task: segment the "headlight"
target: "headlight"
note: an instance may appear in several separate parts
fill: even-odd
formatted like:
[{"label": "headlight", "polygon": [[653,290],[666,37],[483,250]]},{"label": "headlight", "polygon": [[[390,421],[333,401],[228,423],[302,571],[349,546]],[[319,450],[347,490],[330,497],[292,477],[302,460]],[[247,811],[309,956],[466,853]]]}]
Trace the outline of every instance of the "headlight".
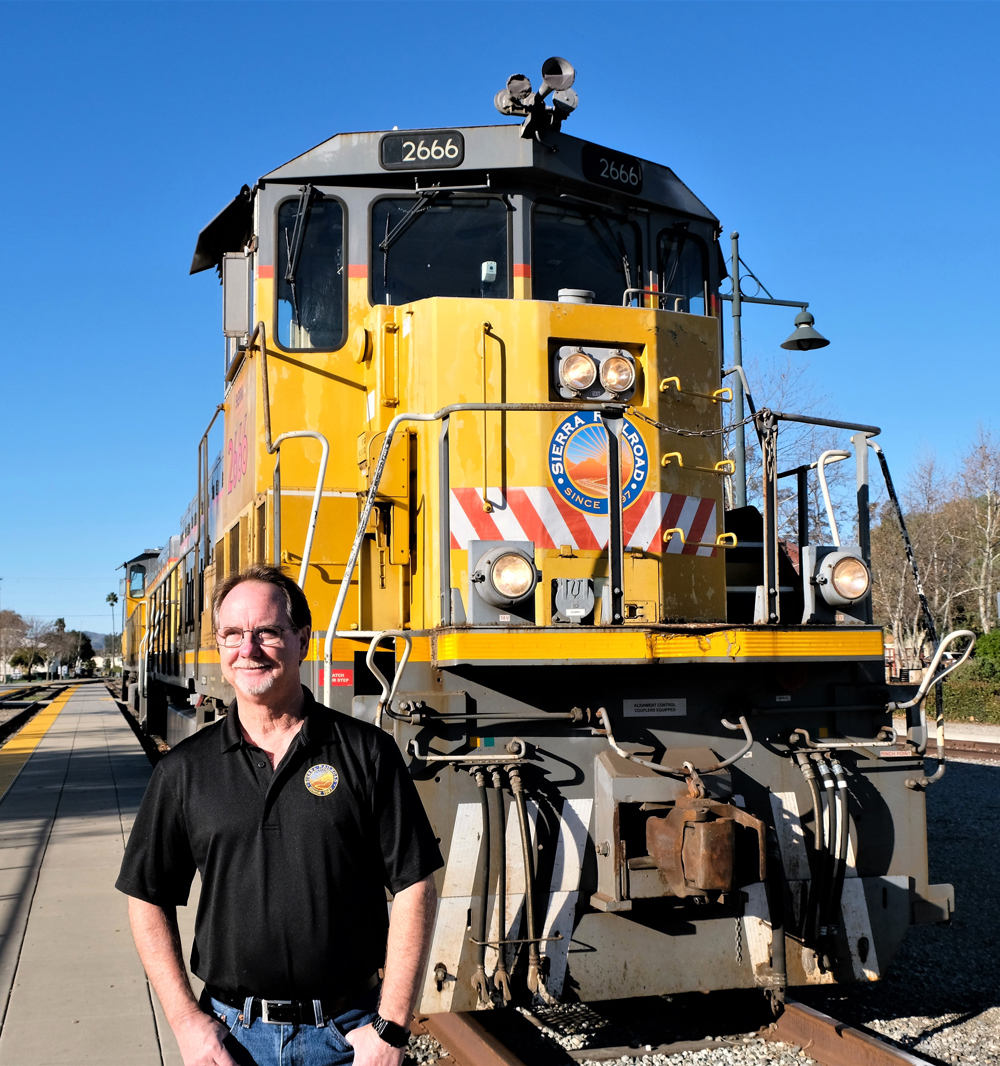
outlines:
[{"label": "headlight", "polygon": [[619,354],[604,360],[601,365],[600,372],[601,382],[609,393],[622,393],[631,388],[635,380],[635,370],[633,364],[627,359]]},{"label": "headlight", "polygon": [[843,557],[833,565],[830,577],[830,581],[835,591],[846,600],[855,601],[866,595],[870,585],[870,575],[865,565],[861,560],[851,557]]},{"label": "headlight", "polygon": [[504,599],[514,601],[522,599],[533,589],[535,578],[534,567],[521,554],[507,553],[499,557],[492,565],[489,573],[491,584]]},{"label": "headlight", "polygon": [[559,371],[561,380],[564,385],[577,391],[584,391],[593,385],[597,376],[597,372],[593,360],[582,352],[576,352],[569,355],[561,362]]}]

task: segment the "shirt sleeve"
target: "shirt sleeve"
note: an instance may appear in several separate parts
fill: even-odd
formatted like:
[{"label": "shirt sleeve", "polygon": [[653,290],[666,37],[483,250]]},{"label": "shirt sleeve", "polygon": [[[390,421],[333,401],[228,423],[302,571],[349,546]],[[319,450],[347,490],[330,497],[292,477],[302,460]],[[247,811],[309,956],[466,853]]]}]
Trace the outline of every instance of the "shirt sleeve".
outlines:
[{"label": "shirt sleeve", "polygon": [[399,749],[389,736],[382,734],[376,755],[375,812],[385,875],[385,885],[394,894],[420,881],[444,865],[439,847],[415,785],[408,772]]},{"label": "shirt sleeve", "polygon": [[121,892],[157,906],[167,908],[186,904],[196,868],[184,819],[182,782],[167,759],[157,764],[150,779],[128,841],[116,887]]}]

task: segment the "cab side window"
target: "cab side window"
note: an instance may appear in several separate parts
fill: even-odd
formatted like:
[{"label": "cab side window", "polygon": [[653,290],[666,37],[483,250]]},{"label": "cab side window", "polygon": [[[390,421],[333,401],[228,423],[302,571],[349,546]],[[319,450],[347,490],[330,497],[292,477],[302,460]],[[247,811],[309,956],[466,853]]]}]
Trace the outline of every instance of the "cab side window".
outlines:
[{"label": "cab side window", "polygon": [[707,314],[706,305],[707,286],[706,251],[701,241],[679,226],[660,232],[658,243],[658,287],[661,293],[660,304],[661,309],[679,311],[703,316]]},{"label": "cab side window", "polygon": [[141,597],[144,590],[146,576],[145,567],[134,563],[130,568],[129,575],[129,595],[132,597]]},{"label": "cab side window", "polygon": [[340,202],[320,197],[310,190],[299,198],[285,201],[278,207],[277,260],[276,282],[277,292],[277,340],[287,350],[332,350],[343,344],[345,288],[344,210]]}]

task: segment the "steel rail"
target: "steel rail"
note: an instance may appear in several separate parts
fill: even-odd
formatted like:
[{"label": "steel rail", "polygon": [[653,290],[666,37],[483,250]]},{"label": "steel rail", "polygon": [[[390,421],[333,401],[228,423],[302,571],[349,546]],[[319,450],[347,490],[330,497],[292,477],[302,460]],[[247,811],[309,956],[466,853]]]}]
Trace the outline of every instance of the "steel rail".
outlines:
[{"label": "steel rail", "polygon": [[[765,1040],[799,1047],[806,1055],[824,1066],[927,1066],[927,1060],[850,1026],[794,1000],[788,1000],[777,1020],[760,1031],[759,1036]],[[524,1060],[518,1057],[476,1019],[477,1011],[414,1015],[410,1030],[418,1035],[428,1034],[445,1049],[453,1066],[525,1066]],[[636,1047],[592,1048],[569,1052],[571,1060],[598,1059],[609,1062],[609,1053],[614,1052],[616,1057],[641,1057],[645,1051]],[[652,1049],[652,1054],[668,1054],[725,1046],[734,1051],[739,1049],[715,1038],[660,1046]],[[541,1024],[528,1013],[528,1021],[536,1025]]]},{"label": "steel rail", "polygon": [[782,1013],[775,1023],[760,1033],[766,1039],[799,1047],[811,1058],[825,1066],[927,1066],[927,1060],[854,1028],[797,1001],[788,1000]]}]

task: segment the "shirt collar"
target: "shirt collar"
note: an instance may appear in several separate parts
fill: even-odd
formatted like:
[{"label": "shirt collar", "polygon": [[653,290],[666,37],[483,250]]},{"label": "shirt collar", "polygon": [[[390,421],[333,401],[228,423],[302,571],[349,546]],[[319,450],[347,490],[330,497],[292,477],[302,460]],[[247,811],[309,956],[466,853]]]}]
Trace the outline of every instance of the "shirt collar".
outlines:
[{"label": "shirt collar", "polygon": [[[310,690],[303,685],[304,705],[304,721],[302,729],[302,740],[308,744],[335,742],[339,739],[334,728],[333,717],[334,713],[318,703]],[[222,724],[220,739],[222,752],[226,752],[239,748],[243,743],[243,736],[239,726],[238,709],[238,699],[234,699],[228,706],[226,717]]]}]

